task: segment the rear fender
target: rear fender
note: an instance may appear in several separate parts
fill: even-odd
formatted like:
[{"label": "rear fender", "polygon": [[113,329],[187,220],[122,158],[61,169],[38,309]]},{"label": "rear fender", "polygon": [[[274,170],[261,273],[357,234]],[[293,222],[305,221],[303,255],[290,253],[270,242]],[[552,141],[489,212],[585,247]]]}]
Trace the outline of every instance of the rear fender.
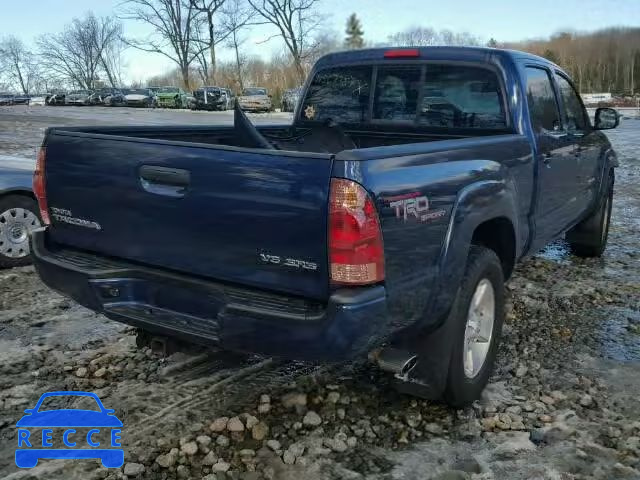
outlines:
[{"label": "rear fender", "polygon": [[515,192],[511,187],[509,181],[504,178],[478,181],[463,188],[456,199],[439,261],[440,280],[434,290],[429,310],[422,322],[422,328],[413,338],[415,349],[408,345],[408,350],[419,352],[418,362],[409,374],[409,381],[397,386],[400,390],[427,398],[438,398],[444,390],[454,337],[456,316],[451,314],[465,269],[473,235],[477,227],[487,221],[497,218],[507,218],[517,231]]},{"label": "rear fender", "polygon": [[[514,231],[518,232],[518,222],[516,202],[516,193],[510,181],[504,178],[483,180],[466,186],[460,192],[455,202],[439,260],[440,283],[438,288],[434,290],[434,295],[430,314],[431,318],[445,318],[452,305],[464,272],[470,247],[474,233],[478,226],[487,221],[498,218],[507,218],[514,227]],[[516,253],[520,247],[516,245]]]}]

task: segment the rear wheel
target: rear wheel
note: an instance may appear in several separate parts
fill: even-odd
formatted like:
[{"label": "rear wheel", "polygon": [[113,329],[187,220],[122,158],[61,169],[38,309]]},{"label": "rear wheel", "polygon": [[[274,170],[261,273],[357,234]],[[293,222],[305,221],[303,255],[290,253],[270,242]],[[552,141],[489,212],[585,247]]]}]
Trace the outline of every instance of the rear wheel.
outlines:
[{"label": "rear wheel", "polygon": [[566,235],[567,240],[573,253],[578,256],[583,257],[600,257],[604,252],[606,248],[608,237],[612,207],[614,179],[612,175],[609,179],[607,187],[603,193],[594,212],[569,231]]},{"label": "rear wheel", "polygon": [[464,406],[477,399],[486,385],[492,371],[499,343],[504,316],[504,278],[500,261],[494,251],[480,246],[471,246],[465,273],[459,292],[448,321],[454,322],[451,355],[444,398],[452,406]]},{"label": "rear wheel", "polygon": [[11,195],[0,199],[0,268],[9,268],[29,264],[31,261],[29,241],[29,233],[41,225],[36,202],[28,197],[17,195]]}]

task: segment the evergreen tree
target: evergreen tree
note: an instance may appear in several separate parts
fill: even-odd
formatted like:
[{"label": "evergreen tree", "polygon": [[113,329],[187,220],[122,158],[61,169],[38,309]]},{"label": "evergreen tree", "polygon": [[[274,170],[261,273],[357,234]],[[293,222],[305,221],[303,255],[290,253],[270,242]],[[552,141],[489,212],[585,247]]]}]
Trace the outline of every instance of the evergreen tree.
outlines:
[{"label": "evergreen tree", "polygon": [[354,13],[349,16],[347,20],[346,31],[345,46],[350,49],[355,49],[364,47],[364,37],[363,39],[364,32],[362,29],[361,22],[357,17],[355,13]]},{"label": "evergreen tree", "polygon": [[487,43],[487,46],[492,48],[496,48],[498,47],[498,43],[495,38],[492,37]]}]

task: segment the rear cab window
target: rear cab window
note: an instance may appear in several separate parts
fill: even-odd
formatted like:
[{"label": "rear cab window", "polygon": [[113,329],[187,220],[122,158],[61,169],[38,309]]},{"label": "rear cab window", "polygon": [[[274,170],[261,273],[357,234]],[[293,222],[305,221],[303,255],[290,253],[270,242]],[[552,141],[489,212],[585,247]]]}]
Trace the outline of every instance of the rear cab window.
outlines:
[{"label": "rear cab window", "polygon": [[502,130],[508,128],[508,122],[503,89],[497,73],[484,66],[458,65],[454,62],[442,63],[414,62],[359,66],[332,67],[317,72],[310,85],[300,111],[300,121],[333,122],[347,124],[385,123],[389,122],[424,127]]}]

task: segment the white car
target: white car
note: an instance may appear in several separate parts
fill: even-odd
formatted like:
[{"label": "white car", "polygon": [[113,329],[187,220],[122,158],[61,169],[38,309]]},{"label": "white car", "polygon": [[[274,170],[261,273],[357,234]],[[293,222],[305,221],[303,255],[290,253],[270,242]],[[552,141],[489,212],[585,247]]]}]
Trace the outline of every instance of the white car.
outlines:
[{"label": "white car", "polygon": [[45,95],[44,94],[42,95],[35,95],[30,98],[29,105],[32,106],[43,106],[47,105],[47,99],[49,98],[49,94]]},{"label": "white car", "polygon": [[157,103],[154,92],[152,90],[144,88],[139,89],[129,89],[123,90],[125,97],[126,106],[156,107]]}]

